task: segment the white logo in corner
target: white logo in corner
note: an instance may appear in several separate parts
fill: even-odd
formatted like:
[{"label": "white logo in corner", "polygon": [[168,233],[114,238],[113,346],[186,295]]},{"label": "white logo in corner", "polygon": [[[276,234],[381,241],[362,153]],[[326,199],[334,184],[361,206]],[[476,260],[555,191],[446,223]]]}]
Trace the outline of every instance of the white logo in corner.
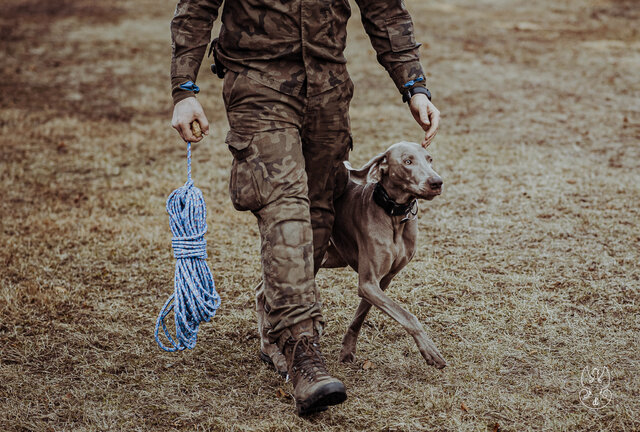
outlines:
[{"label": "white logo in corner", "polygon": [[609,389],[611,378],[609,368],[606,366],[589,368],[588,366],[583,369],[581,377],[581,389],[579,395],[581,403],[588,408],[593,409],[600,409],[608,405],[611,401],[613,397],[612,393]]}]

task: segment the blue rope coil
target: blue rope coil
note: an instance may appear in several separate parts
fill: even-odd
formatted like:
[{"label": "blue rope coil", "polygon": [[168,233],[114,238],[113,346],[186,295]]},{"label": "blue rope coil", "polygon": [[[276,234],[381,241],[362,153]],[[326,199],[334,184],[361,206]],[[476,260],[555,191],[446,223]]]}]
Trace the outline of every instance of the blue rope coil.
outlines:
[{"label": "blue rope coil", "polygon": [[[169,352],[195,348],[200,323],[209,321],[215,314],[220,304],[220,297],[216,291],[212,274],[205,260],[207,259],[205,234],[207,230],[206,219],[206,207],[201,190],[195,187],[191,175],[191,143],[187,143],[187,156],[188,178],[185,185],[173,191],[168,198],[166,208],[170,218],[170,227],[173,235],[172,246],[176,262],[174,282],[174,292],[165,303],[160,312],[155,327],[155,339],[160,348]],[[173,309],[176,332],[175,340],[170,334],[164,320]],[[169,347],[162,343],[158,335],[161,326],[169,343]]]}]

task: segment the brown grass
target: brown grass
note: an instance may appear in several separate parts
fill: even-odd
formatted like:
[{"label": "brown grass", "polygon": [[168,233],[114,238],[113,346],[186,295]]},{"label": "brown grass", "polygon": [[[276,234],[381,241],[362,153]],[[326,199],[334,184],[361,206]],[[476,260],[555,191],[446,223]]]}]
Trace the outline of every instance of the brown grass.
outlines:
[{"label": "brown grass", "polygon": [[[171,1],[8,1],[0,18],[0,220],[0,431],[182,430],[243,431],[487,431],[575,431],[639,431],[640,237],[640,38],[637,25],[640,12],[637,1],[453,1],[409,0],[436,103],[443,113],[443,125],[432,149],[438,170],[445,177],[445,194],[421,208],[421,248],[412,263],[396,279],[389,292],[419,317],[451,364],[442,372],[427,366],[404,331],[387,317],[373,310],[362,332],[356,365],[337,364],[340,340],[357,304],[354,272],[343,270],[323,271],[319,277],[328,325],[323,343],[330,369],[347,384],[350,399],[343,405],[308,419],[295,417],[292,400],[281,396],[292,389],[259,361],[252,288],[259,278],[258,238],[253,216],[233,211],[226,191],[230,156],[222,142],[227,126],[219,94],[221,83],[203,68],[200,80],[203,103],[213,125],[212,137],[195,148],[194,177],[205,196],[209,212],[209,259],[223,303],[216,320],[202,326],[197,347],[188,353],[166,354],[157,349],[152,334],[157,312],[171,290],[173,263],[164,200],[186,178],[184,147],[170,127],[168,22],[175,6]],[[373,54],[356,14],[350,24],[349,67],[357,87],[351,116],[356,147],[351,159],[356,166],[394,141],[422,137]],[[608,365],[614,401],[599,412],[579,404],[580,374],[585,366]]]}]

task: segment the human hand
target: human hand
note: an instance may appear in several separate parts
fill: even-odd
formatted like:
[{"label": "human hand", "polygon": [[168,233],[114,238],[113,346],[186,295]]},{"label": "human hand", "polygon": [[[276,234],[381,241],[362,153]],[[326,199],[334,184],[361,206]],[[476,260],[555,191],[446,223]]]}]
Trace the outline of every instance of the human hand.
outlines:
[{"label": "human hand", "polygon": [[[191,142],[198,142],[209,133],[209,124],[205,114],[198,100],[194,97],[189,97],[177,103],[174,107],[171,126],[176,129],[184,141]],[[198,136],[195,135],[191,127],[191,123],[196,121],[200,124],[202,135]]]},{"label": "human hand", "polygon": [[425,94],[417,93],[411,99],[409,104],[412,115],[425,132],[425,137],[422,142],[421,145],[425,148],[429,146],[436,135],[440,119],[440,112],[430,101]]}]

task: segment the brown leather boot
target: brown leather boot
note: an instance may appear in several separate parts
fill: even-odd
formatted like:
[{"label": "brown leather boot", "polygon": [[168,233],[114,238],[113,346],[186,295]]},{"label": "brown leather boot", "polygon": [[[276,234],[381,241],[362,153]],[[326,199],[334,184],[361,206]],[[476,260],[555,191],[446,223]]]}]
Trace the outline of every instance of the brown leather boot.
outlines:
[{"label": "brown leather boot", "polygon": [[326,410],[328,406],[344,402],[347,397],[345,388],[342,382],[330,376],[326,368],[324,360],[319,348],[319,336],[314,327],[313,320],[306,320],[289,328],[285,335],[281,337],[278,343],[286,359],[289,377],[292,381],[298,416],[302,416],[316,412]]}]

